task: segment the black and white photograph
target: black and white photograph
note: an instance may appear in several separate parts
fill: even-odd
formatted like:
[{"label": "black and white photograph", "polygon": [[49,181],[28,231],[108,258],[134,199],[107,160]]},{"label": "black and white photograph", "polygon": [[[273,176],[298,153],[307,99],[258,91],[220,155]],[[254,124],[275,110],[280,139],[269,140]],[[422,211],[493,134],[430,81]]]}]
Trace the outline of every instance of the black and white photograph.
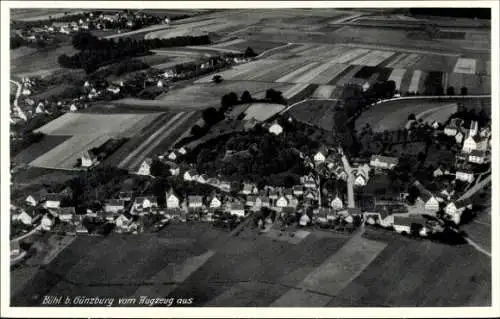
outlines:
[{"label": "black and white photograph", "polygon": [[29,317],[41,316],[33,309],[80,316],[79,308],[101,317],[119,307],[123,317],[145,308],[165,317],[170,310],[201,309],[202,318],[217,309],[234,308],[235,317],[248,317],[247,308],[288,309],[288,314],[314,315],[313,309],[328,308],[333,317],[336,309],[406,308],[397,315],[412,317],[421,309],[468,307],[498,312],[498,198],[498,136],[498,2],[422,1],[408,5],[404,1],[368,2],[326,2],[309,7],[308,3],[266,2],[204,2],[200,4],[138,1],[123,2],[2,1],[2,310],[25,309]]}]

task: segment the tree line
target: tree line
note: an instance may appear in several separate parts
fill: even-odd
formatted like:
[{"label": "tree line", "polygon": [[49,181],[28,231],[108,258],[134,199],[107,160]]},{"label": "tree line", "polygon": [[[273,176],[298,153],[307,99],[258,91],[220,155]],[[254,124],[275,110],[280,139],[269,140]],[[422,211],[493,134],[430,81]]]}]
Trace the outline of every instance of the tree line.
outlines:
[{"label": "tree line", "polygon": [[210,44],[210,39],[207,35],[201,36],[185,36],[166,39],[138,40],[133,40],[129,38],[121,38],[117,41],[110,39],[101,39],[88,32],[79,32],[74,35],[72,39],[72,44],[79,52],[73,56],[69,56],[65,54],[59,56],[58,61],[61,66],[67,68],[79,69],[80,68],[84,69],[86,73],[92,73],[100,67],[112,63],[118,62],[124,59],[150,54],[150,50],[162,47],[171,47],[195,45],[203,45]]}]

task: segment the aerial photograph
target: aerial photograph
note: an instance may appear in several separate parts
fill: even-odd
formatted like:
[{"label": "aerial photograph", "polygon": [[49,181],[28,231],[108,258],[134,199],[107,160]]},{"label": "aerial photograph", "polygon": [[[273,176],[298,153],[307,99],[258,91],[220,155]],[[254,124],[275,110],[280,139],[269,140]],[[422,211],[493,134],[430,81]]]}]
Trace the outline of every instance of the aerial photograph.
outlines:
[{"label": "aerial photograph", "polygon": [[492,307],[492,136],[491,87],[491,8],[275,8],[205,9],[97,8],[10,8],[10,40],[10,74],[4,71],[3,83],[10,88],[10,195],[10,212],[2,212],[5,223],[9,217],[10,265],[10,307]]}]

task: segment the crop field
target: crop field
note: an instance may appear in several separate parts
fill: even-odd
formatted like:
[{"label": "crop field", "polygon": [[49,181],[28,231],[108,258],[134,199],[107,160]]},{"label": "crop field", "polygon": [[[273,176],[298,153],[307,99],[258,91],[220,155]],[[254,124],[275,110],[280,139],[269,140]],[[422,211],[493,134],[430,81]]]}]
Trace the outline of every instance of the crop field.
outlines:
[{"label": "crop field", "polygon": [[11,74],[13,75],[20,76],[42,74],[49,72],[54,72],[61,69],[57,60],[61,54],[73,55],[77,51],[70,45],[66,45],[64,46],[46,51],[42,50],[38,50],[28,54],[19,57],[11,56]]},{"label": "crop field", "polygon": [[50,135],[83,135],[92,134],[98,132],[104,135],[130,137],[147,125],[157,117],[160,113],[142,114],[105,114],[83,113],[67,113],[36,130],[35,131]]},{"label": "crop field", "polygon": [[446,117],[446,114],[450,114],[455,110],[456,106],[452,101],[447,100],[439,101],[430,99],[428,100],[400,100],[392,101],[373,106],[372,108],[362,113],[362,114],[356,121],[356,129],[361,129],[365,124],[370,124],[374,131],[395,130],[403,128],[407,121],[408,115],[413,113],[417,116],[421,116],[428,120],[434,119],[441,120]]},{"label": "crop field", "polygon": [[246,115],[244,119],[246,120],[255,119],[260,122],[265,121],[283,110],[286,106],[279,104],[257,103],[253,103],[245,111]]},{"label": "crop field", "polygon": [[330,100],[308,100],[295,105],[290,109],[285,112],[299,121],[315,125],[324,129],[325,130],[330,131],[334,130],[334,125],[333,118],[335,105],[339,102]]},{"label": "crop field", "polygon": [[22,151],[11,159],[13,163],[18,163],[16,164],[25,163],[29,163],[58,145],[71,138],[71,136],[57,135],[45,135],[40,142],[31,145],[27,148]]},{"label": "crop field", "polygon": [[28,21],[45,20],[49,18],[49,16],[56,18],[64,16],[66,12],[69,14],[75,14],[81,12],[87,11],[88,10],[65,8],[33,8],[16,8],[11,10],[11,19],[13,20]]},{"label": "crop field", "polygon": [[109,137],[100,133],[93,133],[95,134],[82,135],[78,135],[71,137],[29,163],[30,166],[46,168],[64,169],[68,170],[75,169],[77,164],[77,160],[82,156],[84,152],[92,148],[102,146],[109,138]]},{"label": "crop field", "polygon": [[403,306],[488,306],[491,302],[491,260],[468,245],[452,246],[434,243],[430,241],[405,239],[394,233],[376,235],[377,240],[387,241],[387,246],[368,267],[330,302],[327,306],[342,306],[346,307],[359,305],[375,307],[396,305]]},{"label": "crop field", "polygon": [[319,99],[329,99],[332,95],[333,91],[335,90],[335,86],[331,85],[320,85],[314,92],[312,95],[312,98]]},{"label": "crop field", "polygon": [[265,51],[279,47],[285,45],[285,43],[279,42],[274,42],[262,40],[255,40],[238,39],[234,40],[221,43],[217,44],[214,46],[238,51],[243,52],[250,46],[257,54],[261,54]]},{"label": "crop field", "polygon": [[334,33],[338,35],[352,40],[359,41],[365,41],[369,43],[386,43],[389,38],[391,41],[400,42],[398,41],[404,42],[408,40],[407,37],[406,32],[402,30],[396,30],[377,28],[353,27],[348,26],[340,29]]}]

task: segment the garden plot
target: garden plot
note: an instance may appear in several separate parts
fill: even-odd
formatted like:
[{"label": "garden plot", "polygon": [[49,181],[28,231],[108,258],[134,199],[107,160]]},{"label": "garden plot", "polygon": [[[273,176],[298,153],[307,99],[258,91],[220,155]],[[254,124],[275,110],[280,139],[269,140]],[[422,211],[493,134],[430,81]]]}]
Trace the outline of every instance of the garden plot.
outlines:
[{"label": "garden plot", "polygon": [[[34,131],[49,135],[91,135],[98,131],[101,135],[120,136],[125,137],[132,136],[139,130],[145,127],[157,117],[161,113],[123,114],[106,114],[84,113],[67,113]],[[136,124],[142,123],[141,128]]]},{"label": "garden plot", "polygon": [[76,168],[77,161],[83,154],[85,152],[92,148],[101,146],[110,138],[103,133],[92,133],[94,134],[72,136],[73,137],[60,144],[36,159],[29,164],[31,166],[47,168],[62,169],[71,170]]},{"label": "garden plot", "polygon": [[467,58],[459,58],[457,61],[455,66],[453,72],[457,73],[470,74],[475,74],[476,72],[476,61],[475,59]]},{"label": "garden plot", "polygon": [[350,62],[350,64],[356,65],[375,66],[379,65],[380,64],[395,54],[395,52],[391,51],[383,51],[373,50],[375,51],[370,51],[369,53]]},{"label": "garden plot", "polygon": [[313,98],[324,99],[329,99],[333,92],[335,88],[335,86],[331,85],[320,85],[315,91],[312,96]]}]

